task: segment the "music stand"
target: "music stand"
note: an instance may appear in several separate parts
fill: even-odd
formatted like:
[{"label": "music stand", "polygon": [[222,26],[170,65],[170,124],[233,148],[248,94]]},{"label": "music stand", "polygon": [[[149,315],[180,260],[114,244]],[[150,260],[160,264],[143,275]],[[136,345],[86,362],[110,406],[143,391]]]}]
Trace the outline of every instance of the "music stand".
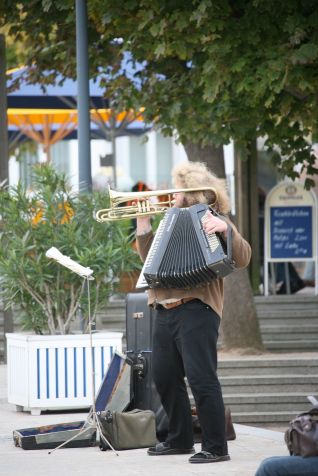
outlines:
[{"label": "music stand", "polygon": [[96,428],[96,433],[98,432],[101,439],[112,449],[117,456],[119,455],[104,435],[103,435],[100,422],[96,410],[95,385],[95,374],[93,354],[93,349],[92,330],[94,323],[91,318],[90,293],[89,281],[94,280],[92,268],[84,267],[67,256],[63,255],[57,248],[51,247],[46,253],[46,257],[53,259],[63,266],[74,272],[84,279],[87,287],[88,311],[88,319],[89,337],[91,356],[91,368],[92,390],[92,407],[88,415],[86,422],[84,422],[83,426],[78,433],[62,443],[52,450],[47,453],[50,454],[54,451],[62,447],[85,432],[92,428]]}]

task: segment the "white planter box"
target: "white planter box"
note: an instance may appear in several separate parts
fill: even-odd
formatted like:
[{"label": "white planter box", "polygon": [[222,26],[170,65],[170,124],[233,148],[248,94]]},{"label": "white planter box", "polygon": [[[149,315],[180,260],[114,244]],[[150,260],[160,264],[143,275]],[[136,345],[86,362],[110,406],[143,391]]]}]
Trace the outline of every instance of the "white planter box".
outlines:
[{"label": "white planter box", "polygon": [[[92,403],[92,370],[90,340],[89,334],[49,336],[43,336],[14,333],[7,333],[8,402],[16,405],[18,410],[27,410],[34,414],[39,414],[44,410],[71,409],[90,407]],[[93,345],[93,355],[95,386],[96,394],[104,377],[114,352],[122,352],[122,332],[104,332],[102,333],[94,333],[92,337]]]}]

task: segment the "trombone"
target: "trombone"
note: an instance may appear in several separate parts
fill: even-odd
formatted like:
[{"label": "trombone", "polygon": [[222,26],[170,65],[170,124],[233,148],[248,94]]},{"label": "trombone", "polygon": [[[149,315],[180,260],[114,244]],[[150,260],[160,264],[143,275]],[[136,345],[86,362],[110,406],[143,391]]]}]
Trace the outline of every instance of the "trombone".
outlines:
[{"label": "trombone", "polygon": [[[210,192],[213,196],[212,206],[217,202],[217,193],[215,189],[211,187],[192,188],[182,189],[173,189],[154,191],[130,192],[117,192],[109,188],[110,208],[98,210],[94,218],[99,222],[115,221],[135,218],[139,216],[147,216],[164,213],[174,205],[173,193],[183,193]],[[152,197],[159,197],[161,196],[167,196],[166,200],[155,203],[150,202]],[[127,202],[137,202],[133,204],[127,204]]]}]

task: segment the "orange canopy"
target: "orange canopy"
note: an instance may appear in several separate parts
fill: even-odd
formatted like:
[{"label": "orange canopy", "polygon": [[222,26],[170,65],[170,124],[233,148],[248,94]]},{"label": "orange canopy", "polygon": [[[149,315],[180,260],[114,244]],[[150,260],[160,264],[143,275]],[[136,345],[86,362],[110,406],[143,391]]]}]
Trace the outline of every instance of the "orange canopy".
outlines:
[{"label": "orange canopy", "polygon": [[[9,108],[7,111],[9,126],[15,126],[25,135],[38,143],[43,145],[44,150],[47,154],[50,161],[50,147],[57,142],[61,140],[71,133],[77,127],[78,113],[77,109],[41,109],[19,108]],[[129,111],[123,111],[115,115],[111,109],[91,109],[91,121],[98,125],[102,125],[111,120],[122,123],[130,123],[134,121],[143,121],[142,113],[145,109],[143,108],[138,111],[131,110]]]}]

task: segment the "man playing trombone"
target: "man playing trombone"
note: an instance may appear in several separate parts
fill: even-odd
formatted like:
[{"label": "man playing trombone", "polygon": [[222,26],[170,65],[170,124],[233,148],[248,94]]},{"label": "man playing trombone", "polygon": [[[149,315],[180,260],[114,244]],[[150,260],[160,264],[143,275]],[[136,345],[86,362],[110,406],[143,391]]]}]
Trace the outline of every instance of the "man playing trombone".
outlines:
[{"label": "man playing trombone", "polygon": [[[148,455],[155,456],[194,453],[191,408],[184,377],[187,377],[195,402],[202,432],[202,450],[190,456],[189,463],[210,463],[230,460],[228,452],[225,430],[225,419],[224,406],[221,388],[217,375],[217,346],[218,332],[223,306],[223,278],[218,278],[199,287],[190,288],[154,288],[148,290],[148,304],[158,310],[154,325],[152,361],[153,378],[163,406],[168,416],[169,428],[166,440],[148,449]],[[214,187],[217,197],[213,207],[217,214],[209,212],[203,228],[207,234],[218,233],[226,239],[229,224],[232,229],[232,253],[236,268],[246,267],[250,260],[251,248],[226,216],[231,208],[224,181],[212,174],[203,163],[187,162],[174,168],[172,175],[174,186],[178,189],[190,189]],[[138,216],[136,236],[138,255],[145,261],[154,237],[149,216]],[[187,207],[201,203],[210,204],[215,201],[208,188],[207,191],[176,192],[174,206],[180,208]]]}]

